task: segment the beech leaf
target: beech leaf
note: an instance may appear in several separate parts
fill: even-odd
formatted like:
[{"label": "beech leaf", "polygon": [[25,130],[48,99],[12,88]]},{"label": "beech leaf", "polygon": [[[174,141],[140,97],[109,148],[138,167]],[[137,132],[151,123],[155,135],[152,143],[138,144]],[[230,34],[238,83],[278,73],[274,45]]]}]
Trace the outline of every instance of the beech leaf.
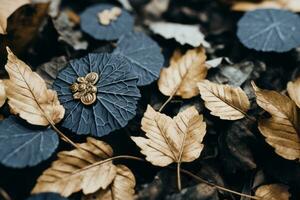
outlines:
[{"label": "beech leaf", "polygon": [[6,101],[7,97],[6,95],[5,84],[1,79],[0,81],[0,107],[2,107]]},{"label": "beech leaf", "polygon": [[207,80],[203,80],[198,83],[199,88],[201,96],[205,103],[205,107],[210,110],[212,115],[220,117],[221,119],[230,120],[235,120],[243,118],[246,116],[246,112],[250,109],[250,103],[247,96],[243,90],[239,87],[235,87],[228,85],[217,84]]},{"label": "beech leaf", "polygon": [[63,197],[58,194],[54,193],[39,193],[41,194],[37,194],[30,196],[32,197],[30,197],[25,200],[69,200]]},{"label": "beech leaf", "polygon": [[88,195],[83,197],[82,200],[133,200],[135,191],[134,189],[135,185],[135,178],[131,170],[124,165],[116,165],[117,171],[116,175],[113,181],[106,189],[97,191],[96,193]]},{"label": "beech leaf", "polygon": [[300,114],[299,110],[294,102],[286,96],[274,91],[267,90],[263,90],[259,88],[252,82],[253,87],[255,91],[257,104],[271,115],[272,117],[268,119],[263,119],[259,121],[258,127],[260,131],[266,138],[266,142],[275,148],[275,152],[279,155],[287,159],[291,160],[300,159]]},{"label": "beech leaf", "polygon": [[288,190],[289,189],[287,186],[280,184],[272,184],[268,185],[265,185],[261,186],[256,190],[255,195],[257,197],[261,199],[262,200],[289,200],[290,194]]},{"label": "beech leaf", "polygon": [[197,82],[204,79],[207,74],[207,70],[205,62],[206,58],[205,52],[204,48],[197,48],[192,50],[188,50],[184,55],[178,58],[178,53],[175,53],[171,59],[171,65],[167,68],[163,68],[161,71],[160,77],[158,81],[158,85],[159,89],[164,95],[169,96],[174,94],[183,98],[190,98],[195,96],[199,94],[199,91],[197,86]]},{"label": "beech leaf", "polygon": [[111,161],[106,162],[100,165],[92,165],[98,162],[112,157],[113,151],[109,145],[101,141],[88,137],[86,143],[78,144],[81,149],[77,149],[69,151],[63,151],[58,154],[58,159],[52,163],[51,167],[44,171],[42,175],[38,178],[37,183],[31,193],[52,192],[59,193],[63,196],[67,197],[73,193],[82,190],[84,194],[90,194],[102,189],[106,189],[113,180],[117,172],[116,168]]},{"label": "beech leaf", "polygon": [[146,134],[147,138],[141,137],[131,137],[134,142],[141,148],[141,153],[145,155],[147,160],[154,165],[164,167],[174,162],[178,163],[185,162],[190,162],[198,158],[202,152],[204,145],[201,143],[206,133],[206,124],[203,120],[203,116],[199,114],[195,107],[190,107],[181,112],[172,119],[170,117],[155,111],[149,104],[141,123],[142,125],[142,129]]},{"label": "beech leaf", "polygon": [[5,165],[10,167],[21,168],[28,166],[34,166],[50,157],[57,147],[59,142],[59,139],[56,133],[51,129],[42,128],[37,128],[29,127],[28,124],[23,125],[19,119],[14,116],[10,116],[10,117],[0,122],[0,128],[1,132],[0,137],[0,162]]},{"label": "beech leaf", "polygon": [[290,97],[296,104],[300,109],[300,76],[299,78],[294,81],[295,82],[290,81],[287,86],[287,90]]}]

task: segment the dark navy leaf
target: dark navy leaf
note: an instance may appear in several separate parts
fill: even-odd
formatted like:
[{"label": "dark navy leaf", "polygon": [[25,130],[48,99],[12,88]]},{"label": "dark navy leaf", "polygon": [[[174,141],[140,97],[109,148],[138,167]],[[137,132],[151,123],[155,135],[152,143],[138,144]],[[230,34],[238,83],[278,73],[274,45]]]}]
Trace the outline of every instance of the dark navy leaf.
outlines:
[{"label": "dark navy leaf", "polygon": [[100,40],[114,40],[118,39],[122,35],[129,32],[133,29],[134,21],[133,17],[126,11],[123,8],[121,15],[116,19],[118,20],[113,21],[108,25],[101,25],[98,19],[98,18],[97,14],[102,11],[108,9],[110,9],[114,7],[114,5],[106,4],[99,4],[95,6],[95,5],[88,8],[81,14],[80,19],[80,23],[82,30],[94,38]]},{"label": "dark navy leaf", "polygon": [[240,40],[246,47],[257,50],[264,51],[286,52],[300,45],[300,20],[299,16],[295,14],[288,11],[283,10],[271,9],[260,9],[248,12],[242,17],[238,23],[238,30],[237,34]]},{"label": "dark navy leaf", "polygon": [[118,54],[125,56],[133,65],[133,71],[139,78],[138,85],[145,85],[149,84],[155,80],[159,78],[160,71],[163,66],[164,62],[164,58],[161,52],[161,50],[157,43],[149,37],[143,33],[139,32],[140,33],[132,32],[122,36],[119,40],[117,44],[117,48],[115,49],[113,53]]},{"label": "dark navy leaf", "polygon": [[56,193],[39,193],[41,194],[37,194],[30,196],[32,197],[30,197],[25,200],[68,200],[67,198],[63,197]]},{"label": "dark navy leaf", "polygon": [[34,129],[30,126],[23,125],[21,121],[17,117],[11,116],[10,117],[0,122],[0,162],[6,166],[20,168],[28,166],[34,166],[50,157],[57,147],[59,142],[57,134],[51,129]]},{"label": "dark navy leaf", "polygon": [[[139,91],[136,84],[137,80],[136,76],[131,73],[131,64],[122,56],[110,54],[88,54],[88,56],[70,62],[65,69],[60,72],[53,86],[53,87],[57,92],[60,101],[66,110],[65,118],[62,125],[67,128],[78,134],[91,134],[95,136],[102,136],[107,134],[114,130],[124,127],[136,114],[136,105],[140,95]],[[95,103],[91,105],[85,105],[79,100],[73,99],[73,95],[69,87],[75,82],[78,77],[82,77],[91,72],[95,72],[99,74],[99,80],[96,84],[97,88],[97,98]]]}]

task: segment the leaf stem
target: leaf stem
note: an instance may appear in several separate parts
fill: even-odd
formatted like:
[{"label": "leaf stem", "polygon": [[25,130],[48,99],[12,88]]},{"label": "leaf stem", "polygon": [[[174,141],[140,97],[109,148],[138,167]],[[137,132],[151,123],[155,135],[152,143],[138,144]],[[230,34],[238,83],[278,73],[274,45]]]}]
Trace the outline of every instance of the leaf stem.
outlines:
[{"label": "leaf stem", "polygon": [[163,104],[159,109],[158,111],[161,112],[164,108],[173,98],[180,86],[180,85],[179,83],[177,87],[176,85],[176,89],[175,87],[174,89],[167,100],[163,103]]},{"label": "leaf stem", "polygon": [[4,198],[2,199],[5,200],[11,200],[11,198],[7,193],[5,190],[0,187],[0,197]]},{"label": "leaf stem", "polygon": [[177,186],[179,191],[181,191],[182,186],[181,185],[181,172],[180,174],[181,170],[180,165],[182,163],[178,162],[177,165]]}]

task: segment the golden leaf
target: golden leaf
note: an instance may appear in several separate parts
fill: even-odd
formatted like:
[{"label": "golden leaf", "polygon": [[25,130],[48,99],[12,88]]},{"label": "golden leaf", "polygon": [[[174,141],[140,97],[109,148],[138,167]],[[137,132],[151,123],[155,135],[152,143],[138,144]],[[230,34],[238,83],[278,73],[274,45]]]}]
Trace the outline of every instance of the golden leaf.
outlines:
[{"label": "golden leaf", "polygon": [[7,48],[8,56],[8,60],[5,68],[9,75],[10,79],[5,82],[6,86],[6,91],[9,105],[13,113],[18,114],[24,119],[30,123],[36,125],[40,125],[45,126],[50,124],[48,123],[57,123],[63,119],[64,113],[65,111],[63,106],[61,106],[55,91],[47,89],[45,81],[36,73],[31,70],[30,67],[20,60],[13,54],[9,48]]},{"label": "golden leaf", "polygon": [[97,191],[96,193],[84,196],[83,196],[82,200],[133,200],[135,191],[134,190],[135,184],[136,184],[134,175],[133,174],[130,169],[123,165],[116,165],[117,171],[117,173],[113,181],[106,189]]},{"label": "golden leaf", "polygon": [[296,104],[300,109],[300,76],[298,79],[293,82],[292,81],[288,83],[287,88],[288,93],[290,97]]},{"label": "golden leaf", "polygon": [[203,138],[206,132],[206,124],[203,120],[203,116],[198,114],[198,112],[195,107],[190,107],[181,112],[175,117],[173,119],[168,116],[155,111],[149,104],[141,123],[142,125],[142,130],[146,132],[147,138],[141,137],[131,137],[134,142],[141,148],[141,152],[146,156],[146,160],[157,166],[166,166],[174,162],[178,163],[185,162],[190,162],[198,158],[200,155],[204,146],[202,143]]},{"label": "golden leaf", "polygon": [[3,106],[5,102],[7,97],[6,98],[5,83],[4,84],[3,80],[0,80],[0,107],[2,107]]},{"label": "golden leaf", "polygon": [[252,83],[257,99],[257,104],[271,115],[272,117],[268,119],[264,119],[259,121],[259,129],[262,134],[266,137],[266,142],[275,148],[275,152],[286,159],[292,160],[300,158],[300,139],[299,135],[300,131],[300,113],[297,107],[293,101],[286,96],[279,93],[275,91],[263,90],[259,88],[253,83]]},{"label": "golden leaf", "polygon": [[79,144],[77,145],[81,148],[69,151],[63,151],[58,154],[58,159],[52,163],[51,167],[44,171],[42,175],[38,178],[37,183],[31,193],[52,192],[59,193],[63,196],[67,197],[73,193],[82,190],[84,194],[90,194],[102,189],[106,189],[113,180],[117,172],[115,165],[113,165],[112,161],[105,162],[102,164],[95,164],[113,156],[113,150],[109,145],[101,141],[88,137],[86,143]]},{"label": "golden leaf", "polygon": [[289,200],[290,194],[287,186],[280,184],[272,184],[268,185],[265,185],[261,186],[256,190],[255,195],[257,197],[261,199],[262,200]]},{"label": "golden leaf", "polygon": [[30,0],[16,0],[10,1],[4,0],[0,0],[0,34],[6,34],[7,22],[8,17],[16,10],[20,7],[26,4],[29,4],[30,2]]},{"label": "golden leaf", "polygon": [[250,109],[250,103],[247,96],[243,90],[239,87],[234,87],[227,85],[223,85],[214,83],[207,80],[203,80],[198,83],[199,90],[200,90],[201,97],[205,102],[205,107],[209,109],[212,115],[220,117],[221,119],[230,120],[235,120],[243,118],[246,116],[246,112]]},{"label": "golden leaf", "polygon": [[277,1],[271,0],[264,0],[259,2],[243,1],[235,2],[233,6],[232,5],[232,10],[239,11],[248,11],[258,9],[267,8],[282,9],[286,9],[295,12],[300,12],[300,1],[298,0],[275,0]]},{"label": "golden leaf", "polygon": [[195,96],[199,94],[199,91],[197,87],[197,82],[204,79],[207,74],[207,69],[205,65],[206,57],[204,48],[197,48],[192,50],[187,51],[181,58],[178,58],[178,52],[175,51],[173,58],[171,58],[171,65],[167,68],[163,68],[161,71],[160,77],[158,81],[158,85],[159,89],[163,94],[167,96],[171,96],[174,94],[183,98],[187,99]]}]

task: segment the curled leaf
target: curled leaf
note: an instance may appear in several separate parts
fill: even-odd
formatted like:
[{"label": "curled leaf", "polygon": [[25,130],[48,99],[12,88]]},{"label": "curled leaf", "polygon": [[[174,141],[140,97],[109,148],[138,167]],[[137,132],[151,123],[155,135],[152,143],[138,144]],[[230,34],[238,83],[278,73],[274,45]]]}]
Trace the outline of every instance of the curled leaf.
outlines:
[{"label": "curled leaf", "polygon": [[0,82],[0,107],[2,107],[3,106],[5,102],[7,97],[6,96],[5,84],[1,79]]},{"label": "curled leaf", "polygon": [[8,56],[8,60],[5,68],[9,75],[10,79],[5,82],[6,86],[6,90],[8,101],[8,103],[11,108],[13,113],[21,115],[19,116],[32,124],[45,126],[51,123],[56,123],[60,122],[64,115],[65,110],[63,106],[61,106],[55,91],[47,89],[45,81],[35,72],[32,71],[29,66],[19,59],[13,54],[9,48],[7,48]]},{"label": "curled leaf", "polygon": [[261,186],[256,190],[255,195],[257,197],[261,199],[262,200],[289,200],[290,194],[288,190],[289,189],[287,186],[280,184],[272,184],[268,185],[265,185]]},{"label": "curled leaf", "polygon": [[204,48],[197,48],[192,50],[187,51],[186,54],[182,56],[178,56],[178,53],[175,52],[174,56],[171,60],[171,65],[167,68],[163,68],[161,71],[160,78],[158,81],[159,90],[166,96],[170,96],[174,94],[183,98],[190,98],[195,96],[199,94],[199,91],[197,87],[197,83],[205,78],[207,74],[207,70],[205,62],[206,58],[205,52]]},{"label": "curled leaf", "polygon": [[287,86],[287,90],[290,97],[296,104],[300,109],[300,76],[298,79],[294,81],[295,82],[290,81]]},{"label": "curled leaf", "polygon": [[227,85],[223,85],[214,83],[207,80],[203,80],[198,83],[199,90],[200,90],[201,97],[205,102],[205,107],[209,109],[212,115],[220,117],[221,119],[230,120],[235,120],[243,118],[246,116],[246,112],[250,109],[250,103],[247,96],[243,90],[239,87],[234,87]]},{"label": "curled leaf", "polygon": [[204,145],[201,143],[206,132],[206,124],[203,120],[203,116],[199,114],[195,107],[190,107],[181,112],[175,117],[173,119],[165,115],[155,111],[149,104],[142,120],[142,130],[146,132],[146,138],[142,137],[131,137],[134,142],[141,148],[141,152],[146,156],[146,160],[157,166],[166,166],[174,162],[178,163],[185,162],[190,162],[198,158],[202,152]]},{"label": "curled leaf", "polygon": [[271,115],[272,117],[268,119],[263,119],[259,121],[259,129],[262,134],[266,137],[266,142],[275,148],[275,152],[286,159],[292,160],[300,158],[300,113],[296,106],[294,102],[286,96],[279,93],[275,91],[265,90],[260,89],[253,83],[252,83],[257,99],[257,104]]}]

